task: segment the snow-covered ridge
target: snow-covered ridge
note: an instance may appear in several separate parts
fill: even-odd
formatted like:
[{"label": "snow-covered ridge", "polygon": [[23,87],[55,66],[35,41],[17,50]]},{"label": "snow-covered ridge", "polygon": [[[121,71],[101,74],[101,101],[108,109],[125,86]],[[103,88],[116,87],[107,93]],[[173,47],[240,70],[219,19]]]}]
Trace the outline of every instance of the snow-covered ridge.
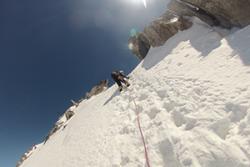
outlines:
[{"label": "snow-covered ridge", "polygon": [[[88,167],[141,167],[145,166],[144,148],[136,122],[136,113],[140,112],[140,119],[147,146],[151,167],[250,167],[250,58],[249,54],[250,32],[250,26],[236,32],[224,38],[205,23],[197,22],[190,29],[180,32],[166,42],[164,46],[156,48],[150,50],[145,60],[141,62],[131,74],[131,86],[120,94],[117,90],[117,85],[113,86],[101,94],[90,99],[82,101],[74,111],[75,115],[67,123],[66,127],[57,131],[44,145],[33,151],[32,155],[25,161],[21,167],[77,167],[81,166]],[[133,101],[137,104],[136,108]]]},{"label": "snow-covered ridge", "polygon": [[246,0],[183,0],[168,0],[168,4],[165,13],[160,16],[159,18],[152,21],[149,25],[145,27],[143,31],[137,34],[130,37],[129,42],[129,48],[131,49],[132,53],[136,55],[139,59],[143,59],[147,54],[151,46],[152,47],[156,47],[161,46],[169,39],[180,31],[182,31],[191,27],[192,23],[188,21],[187,17],[196,17],[203,21],[211,26],[217,26],[229,29],[236,27],[242,28],[250,24],[250,1]]}]

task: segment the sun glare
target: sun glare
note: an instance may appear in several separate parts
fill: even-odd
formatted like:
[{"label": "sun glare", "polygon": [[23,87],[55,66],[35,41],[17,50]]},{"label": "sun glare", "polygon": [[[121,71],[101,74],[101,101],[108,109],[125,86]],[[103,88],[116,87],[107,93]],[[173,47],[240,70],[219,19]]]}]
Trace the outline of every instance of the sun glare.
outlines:
[{"label": "sun glare", "polygon": [[147,5],[147,4],[146,0],[126,0],[129,2],[135,4],[143,4],[146,9]]},{"label": "sun glare", "polygon": [[147,4],[146,0],[142,0],[145,7],[146,8],[147,8]]}]

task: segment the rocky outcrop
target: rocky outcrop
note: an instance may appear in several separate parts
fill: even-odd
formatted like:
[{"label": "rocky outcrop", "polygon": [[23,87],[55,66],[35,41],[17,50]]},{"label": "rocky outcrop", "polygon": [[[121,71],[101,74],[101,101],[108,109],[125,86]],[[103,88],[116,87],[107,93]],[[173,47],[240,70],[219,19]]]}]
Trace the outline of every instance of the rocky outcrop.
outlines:
[{"label": "rocky outcrop", "polygon": [[190,17],[195,16],[197,17],[211,26],[220,26],[224,28],[243,27],[250,24],[250,0],[172,0],[168,5],[167,11],[158,19],[154,21],[140,33],[134,36],[129,39],[129,48],[139,59],[143,59],[147,54],[150,48],[151,47],[155,47],[164,44],[167,40],[178,32],[189,28],[192,24],[188,19],[184,19],[188,16]]},{"label": "rocky outcrop", "polygon": [[[80,102],[84,100],[84,98],[83,98],[76,102],[73,100],[71,100],[71,101],[73,105],[67,109],[61,117],[59,117],[58,121],[55,123],[53,127],[49,132],[45,138],[43,143],[41,144],[46,144],[46,143],[54,134],[60,130],[63,130],[67,125],[69,120],[75,115],[75,111],[78,106],[79,106]],[[85,97],[87,99],[102,92],[108,88],[108,80],[101,80],[99,84],[93,87],[90,92],[87,93]],[[18,167],[22,166],[23,162],[31,156],[34,150],[35,151],[37,149],[38,145],[35,145],[29,149],[25,154],[23,154],[19,161],[17,163],[16,167]]]},{"label": "rocky outcrop", "polygon": [[[52,136],[59,130],[66,127],[67,125],[67,121],[72,118],[75,114],[75,110],[78,106],[80,102],[76,102],[72,100],[73,105],[66,110],[65,112],[58,120],[54,125],[53,127],[45,138],[43,144],[47,144],[46,143],[49,139]],[[16,167],[20,167],[26,159],[30,157],[32,154],[34,150],[36,150],[39,145],[35,145],[29,149],[25,154],[23,154],[21,158],[18,162],[16,166]]]},{"label": "rocky outcrop", "polygon": [[131,37],[129,40],[129,48],[132,52],[134,54],[141,60],[143,59],[148,52],[150,48],[150,44],[148,39],[145,35],[145,33],[140,33],[135,36]]},{"label": "rocky outcrop", "polygon": [[49,134],[45,137],[44,144],[48,141],[49,138],[53,135],[59,130],[63,127],[64,129],[67,125],[67,121],[75,115],[75,110],[78,106],[80,104],[73,101],[73,103],[72,101],[73,105],[65,111],[65,112],[58,120],[54,125],[52,129],[50,130]]},{"label": "rocky outcrop", "polygon": [[181,0],[184,2],[195,6],[200,9],[201,9],[214,16],[219,22],[220,26],[228,28],[235,27],[243,27],[250,24],[250,1],[248,0]]},{"label": "rocky outcrop", "polygon": [[85,96],[86,99],[88,99],[95,95],[96,95],[102,92],[108,88],[108,80],[101,80],[99,84],[93,87],[90,91],[91,92],[87,92]]},{"label": "rocky outcrop", "polygon": [[179,0],[173,0],[169,2],[168,7],[168,11],[170,11],[176,15],[181,16],[187,16],[191,17],[195,16],[199,18],[203,21],[210,25],[211,26],[217,26],[220,24],[218,20],[210,13],[196,6],[186,2]]},{"label": "rocky outcrop", "polygon": [[75,111],[69,110],[65,112],[65,116],[68,121],[72,116],[74,116],[75,113],[73,112]]},{"label": "rocky outcrop", "polygon": [[167,11],[164,15],[150,24],[149,26],[145,28],[143,32],[138,34],[134,36],[129,39],[129,47],[134,54],[140,59],[144,58],[148,52],[151,46],[153,47],[160,46],[165,43],[165,41],[174,35],[180,30],[184,30],[190,27],[191,27],[192,23],[188,20],[182,17],[177,16]]},{"label": "rocky outcrop", "polygon": [[33,151],[37,149],[37,145],[32,146],[25,154],[23,154],[21,158],[17,163],[16,167],[20,167],[26,159],[27,159],[32,155]]},{"label": "rocky outcrop", "polygon": [[[58,120],[54,125],[53,127],[45,138],[44,143],[45,145],[50,138],[50,137],[54,135],[58,130],[63,129],[67,126],[68,120],[72,118],[75,114],[75,110],[79,105],[79,103],[84,99],[82,99],[77,102],[76,102],[72,100],[70,101],[74,104],[72,106],[67,109],[64,113]],[[86,93],[86,97],[84,98],[88,99],[93,96],[98,94],[107,89],[108,85],[108,80],[101,80],[99,84],[93,87],[90,92]]]},{"label": "rocky outcrop", "polygon": [[174,35],[180,30],[181,31],[187,29],[191,27],[192,23],[186,19],[182,18],[184,17],[179,17],[167,12],[162,17],[155,21],[149,26],[144,29],[145,36],[147,37],[151,46],[154,47],[160,46],[165,43],[165,41]]}]

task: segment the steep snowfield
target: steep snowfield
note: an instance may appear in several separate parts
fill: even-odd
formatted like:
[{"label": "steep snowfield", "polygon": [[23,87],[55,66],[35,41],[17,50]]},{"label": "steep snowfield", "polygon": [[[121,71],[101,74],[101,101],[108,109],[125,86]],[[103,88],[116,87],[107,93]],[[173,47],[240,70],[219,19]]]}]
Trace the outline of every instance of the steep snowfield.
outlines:
[{"label": "steep snowfield", "polygon": [[[136,121],[136,113],[140,112],[140,119],[147,146],[151,167],[250,167],[250,54],[250,26],[236,32],[224,38],[204,23],[198,22],[190,29],[179,33],[166,42],[164,46],[150,50],[146,58],[130,75],[132,84],[128,89],[120,94],[117,90],[117,85],[113,86],[101,94],[82,102],[75,110],[76,114],[67,124],[65,128],[61,129],[48,140],[46,144],[40,147],[23,163],[22,167],[141,167],[146,166],[143,145]],[[137,106],[134,105],[134,100]]]}]

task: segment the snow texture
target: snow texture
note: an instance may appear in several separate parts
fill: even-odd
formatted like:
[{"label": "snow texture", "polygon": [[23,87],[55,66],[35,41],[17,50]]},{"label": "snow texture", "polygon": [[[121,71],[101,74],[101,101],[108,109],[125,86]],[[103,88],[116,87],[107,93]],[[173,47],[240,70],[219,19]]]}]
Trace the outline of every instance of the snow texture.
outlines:
[{"label": "snow texture", "polygon": [[[195,21],[193,27],[179,33],[167,41],[164,46],[151,49],[144,61],[140,63],[130,75],[131,86],[120,94],[117,90],[117,85],[113,86],[104,92],[88,100],[83,100],[75,110],[75,116],[69,120],[65,128],[58,130],[44,145],[37,148],[29,158],[23,163],[22,167],[146,167],[143,145],[136,122],[136,113],[140,113],[140,119],[147,146],[151,167],[250,167],[250,60],[250,46],[250,26],[224,37],[214,29],[199,21]],[[134,99],[138,107],[133,104]]]}]

